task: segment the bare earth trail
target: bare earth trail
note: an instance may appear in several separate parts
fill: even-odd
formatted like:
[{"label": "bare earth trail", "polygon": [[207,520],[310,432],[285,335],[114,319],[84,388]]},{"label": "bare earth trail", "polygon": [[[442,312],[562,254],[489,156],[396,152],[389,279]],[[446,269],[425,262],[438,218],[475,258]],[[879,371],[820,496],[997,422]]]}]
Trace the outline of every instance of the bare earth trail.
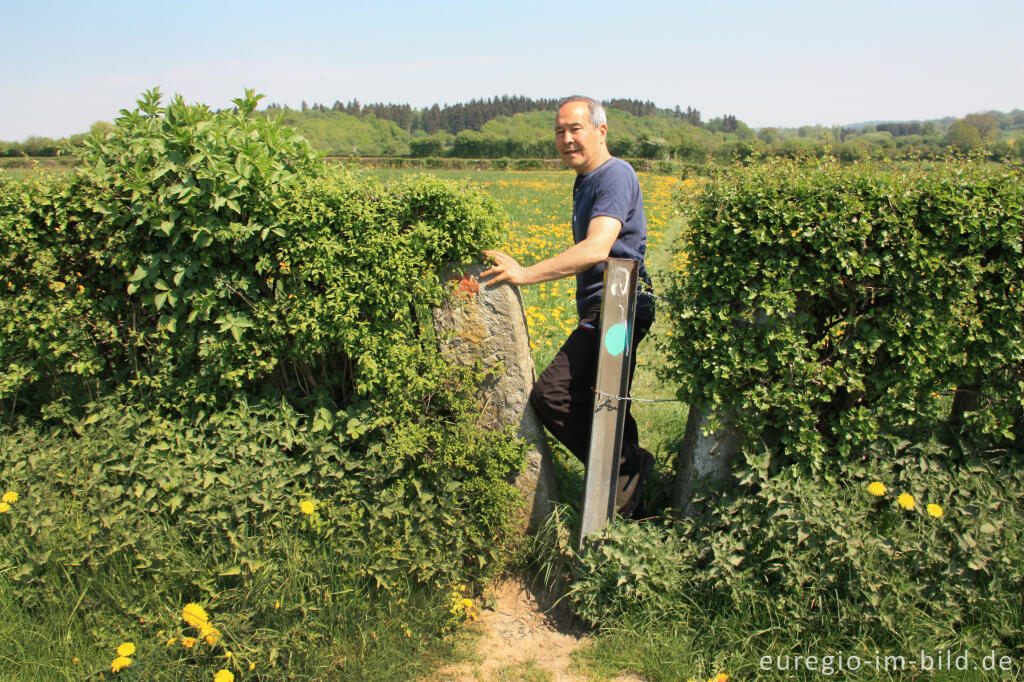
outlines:
[{"label": "bare earth trail", "polygon": [[[514,681],[518,680],[564,682],[583,682],[594,679],[575,671],[570,673],[572,652],[590,641],[585,628],[574,619],[565,605],[552,605],[545,595],[536,593],[518,578],[506,578],[490,587],[491,607],[483,609],[474,627],[482,632],[475,644],[475,653],[465,662],[444,666],[428,679],[432,682],[463,682]],[[615,678],[615,682],[642,682],[641,677],[624,676]]]}]

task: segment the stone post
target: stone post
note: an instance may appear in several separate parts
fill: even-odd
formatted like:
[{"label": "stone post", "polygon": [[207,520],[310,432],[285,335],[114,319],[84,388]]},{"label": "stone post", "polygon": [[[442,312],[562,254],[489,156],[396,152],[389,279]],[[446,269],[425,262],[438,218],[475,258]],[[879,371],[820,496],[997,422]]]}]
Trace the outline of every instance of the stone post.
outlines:
[{"label": "stone post", "polygon": [[726,482],[730,476],[731,460],[738,450],[740,443],[740,434],[727,421],[718,433],[704,434],[709,420],[698,410],[691,406],[676,469],[676,474],[671,503],[672,508],[681,509],[688,516],[693,511],[691,502],[694,484],[701,479],[717,482]]},{"label": "stone post", "polygon": [[516,524],[524,533],[552,511],[556,493],[551,455],[547,447],[543,428],[527,401],[536,376],[530,349],[526,319],[519,289],[505,283],[490,287],[478,282],[477,277],[488,266],[472,265],[463,269],[464,275],[448,273],[454,293],[451,301],[433,310],[433,325],[441,351],[456,364],[470,367],[478,361],[488,370],[501,364],[502,369],[480,386],[478,392],[482,428],[498,429],[510,425],[517,426],[517,435],[525,440],[529,445],[523,470],[514,476],[514,482],[525,502],[524,516]]}]

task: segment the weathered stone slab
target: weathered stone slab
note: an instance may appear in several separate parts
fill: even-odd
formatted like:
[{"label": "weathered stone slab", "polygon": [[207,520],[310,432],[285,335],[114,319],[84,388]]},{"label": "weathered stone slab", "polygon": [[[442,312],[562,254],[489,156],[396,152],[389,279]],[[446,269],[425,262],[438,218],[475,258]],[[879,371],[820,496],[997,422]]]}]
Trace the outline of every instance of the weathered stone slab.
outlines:
[{"label": "weathered stone slab", "polygon": [[449,275],[455,292],[452,301],[433,310],[433,326],[442,352],[456,364],[469,367],[479,361],[484,368],[503,368],[479,386],[478,397],[481,412],[480,423],[482,428],[498,429],[510,425],[516,425],[518,435],[530,444],[523,470],[515,476],[514,483],[524,498],[526,510],[518,525],[524,532],[551,512],[556,495],[551,456],[546,444],[543,428],[528,402],[536,374],[530,350],[526,318],[519,289],[506,283],[490,287],[477,281],[479,274],[489,266],[473,265],[463,269],[464,274]]},{"label": "weathered stone slab", "polygon": [[727,422],[719,432],[707,433],[708,418],[695,408],[691,406],[678,460],[671,504],[673,508],[682,510],[689,516],[693,511],[691,502],[694,485],[701,479],[719,483],[727,481],[730,477],[732,459],[738,451],[740,443],[740,433]]}]

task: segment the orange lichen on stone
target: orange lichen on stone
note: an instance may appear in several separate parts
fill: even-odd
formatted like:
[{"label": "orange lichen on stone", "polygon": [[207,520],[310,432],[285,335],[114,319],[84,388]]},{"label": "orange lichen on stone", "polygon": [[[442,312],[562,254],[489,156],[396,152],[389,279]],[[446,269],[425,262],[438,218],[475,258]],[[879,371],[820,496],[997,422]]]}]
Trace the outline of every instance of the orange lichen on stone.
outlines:
[{"label": "orange lichen on stone", "polygon": [[478,293],[480,288],[477,280],[469,275],[465,275],[455,284],[455,293],[457,297],[471,298]]}]

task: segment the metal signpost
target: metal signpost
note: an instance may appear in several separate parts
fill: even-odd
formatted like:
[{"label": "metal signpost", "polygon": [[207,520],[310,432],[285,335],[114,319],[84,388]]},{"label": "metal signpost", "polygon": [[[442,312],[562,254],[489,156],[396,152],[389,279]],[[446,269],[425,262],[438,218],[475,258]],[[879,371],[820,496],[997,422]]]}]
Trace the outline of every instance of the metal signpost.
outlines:
[{"label": "metal signpost", "polygon": [[598,359],[592,426],[581,513],[581,526],[578,548],[582,550],[586,536],[604,528],[615,512],[615,494],[626,413],[626,401],[621,398],[626,395],[631,367],[632,337],[635,312],[638,269],[636,260],[610,258],[606,261],[600,322],[602,335]]}]

